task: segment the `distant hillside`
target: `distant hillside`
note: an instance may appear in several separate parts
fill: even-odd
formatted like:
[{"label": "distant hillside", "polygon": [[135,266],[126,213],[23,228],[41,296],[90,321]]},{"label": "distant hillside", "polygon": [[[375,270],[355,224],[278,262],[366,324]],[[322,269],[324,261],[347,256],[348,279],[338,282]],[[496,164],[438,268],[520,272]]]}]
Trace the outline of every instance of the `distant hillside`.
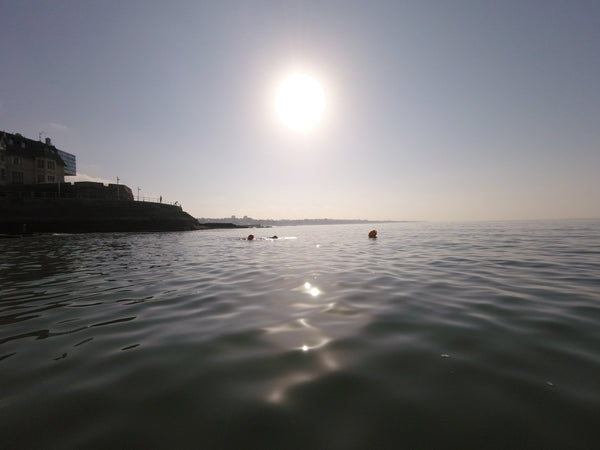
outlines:
[{"label": "distant hillside", "polygon": [[330,219],[326,218],[322,219],[299,219],[301,220],[283,219],[276,220],[274,219],[256,219],[248,217],[238,218],[234,216],[226,218],[198,218],[198,222],[206,224],[211,223],[228,223],[246,227],[263,227],[286,226],[309,225],[340,224],[359,224],[393,222],[398,222],[396,221],[373,221],[358,219]]}]

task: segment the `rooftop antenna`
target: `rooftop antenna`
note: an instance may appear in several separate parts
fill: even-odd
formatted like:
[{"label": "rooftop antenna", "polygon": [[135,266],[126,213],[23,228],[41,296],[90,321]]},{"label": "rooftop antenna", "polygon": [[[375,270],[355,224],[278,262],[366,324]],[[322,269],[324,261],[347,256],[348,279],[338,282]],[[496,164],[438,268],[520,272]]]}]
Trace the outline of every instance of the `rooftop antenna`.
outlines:
[{"label": "rooftop antenna", "polygon": [[47,137],[48,133],[44,131],[40,131],[42,132],[39,132],[39,140],[41,143],[42,139],[42,134],[46,134]]}]

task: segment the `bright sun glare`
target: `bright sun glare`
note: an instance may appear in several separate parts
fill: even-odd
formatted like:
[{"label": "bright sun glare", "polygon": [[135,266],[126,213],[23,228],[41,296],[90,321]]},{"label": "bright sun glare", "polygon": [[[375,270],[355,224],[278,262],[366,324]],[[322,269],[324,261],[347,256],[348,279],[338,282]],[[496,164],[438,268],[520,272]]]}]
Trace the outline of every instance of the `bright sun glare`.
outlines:
[{"label": "bright sun glare", "polygon": [[289,75],[283,79],[277,89],[275,102],[276,112],[279,119],[286,127],[292,130],[300,132],[306,132],[313,128],[323,117],[325,110],[325,94],[323,88],[316,78],[308,74],[298,72]]}]

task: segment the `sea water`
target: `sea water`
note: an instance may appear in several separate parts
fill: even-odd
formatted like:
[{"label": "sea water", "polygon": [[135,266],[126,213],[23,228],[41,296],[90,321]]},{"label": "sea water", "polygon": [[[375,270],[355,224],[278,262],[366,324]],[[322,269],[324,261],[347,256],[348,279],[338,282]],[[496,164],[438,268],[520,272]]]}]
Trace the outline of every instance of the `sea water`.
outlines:
[{"label": "sea water", "polygon": [[[285,227],[249,230],[217,230],[175,233],[52,235],[0,240],[0,447],[31,449],[127,448],[270,449],[563,448],[600,449],[600,221],[594,220],[542,222],[432,223],[398,223]],[[372,227],[379,231],[377,240],[366,237]],[[253,242],[243,239],[250,231],[257,237]]]}]

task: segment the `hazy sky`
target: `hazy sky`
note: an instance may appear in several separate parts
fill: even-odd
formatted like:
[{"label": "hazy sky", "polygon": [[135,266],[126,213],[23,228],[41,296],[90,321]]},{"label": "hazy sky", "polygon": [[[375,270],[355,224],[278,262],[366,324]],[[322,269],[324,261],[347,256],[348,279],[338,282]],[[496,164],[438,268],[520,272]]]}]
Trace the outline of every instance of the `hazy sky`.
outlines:
[{"label": "hazy sky", "polygon": [[[36,139],[41,131],[60,149],[75,154],[80,175],[127,184],[142,197],[162,196],[166,202],[178,201],[195,217],[251,216],[257,218],[344,218],[418,220],[465,220],[600,217],[600,0],[347,1],[48,1],[6,0],[0,4],[0,129]],[[273,96],[278,82],[291,67],[303,67],[321,82],[326,96],[325,116],[317,127],[304,134],[283,127],[274,113]]]}]

